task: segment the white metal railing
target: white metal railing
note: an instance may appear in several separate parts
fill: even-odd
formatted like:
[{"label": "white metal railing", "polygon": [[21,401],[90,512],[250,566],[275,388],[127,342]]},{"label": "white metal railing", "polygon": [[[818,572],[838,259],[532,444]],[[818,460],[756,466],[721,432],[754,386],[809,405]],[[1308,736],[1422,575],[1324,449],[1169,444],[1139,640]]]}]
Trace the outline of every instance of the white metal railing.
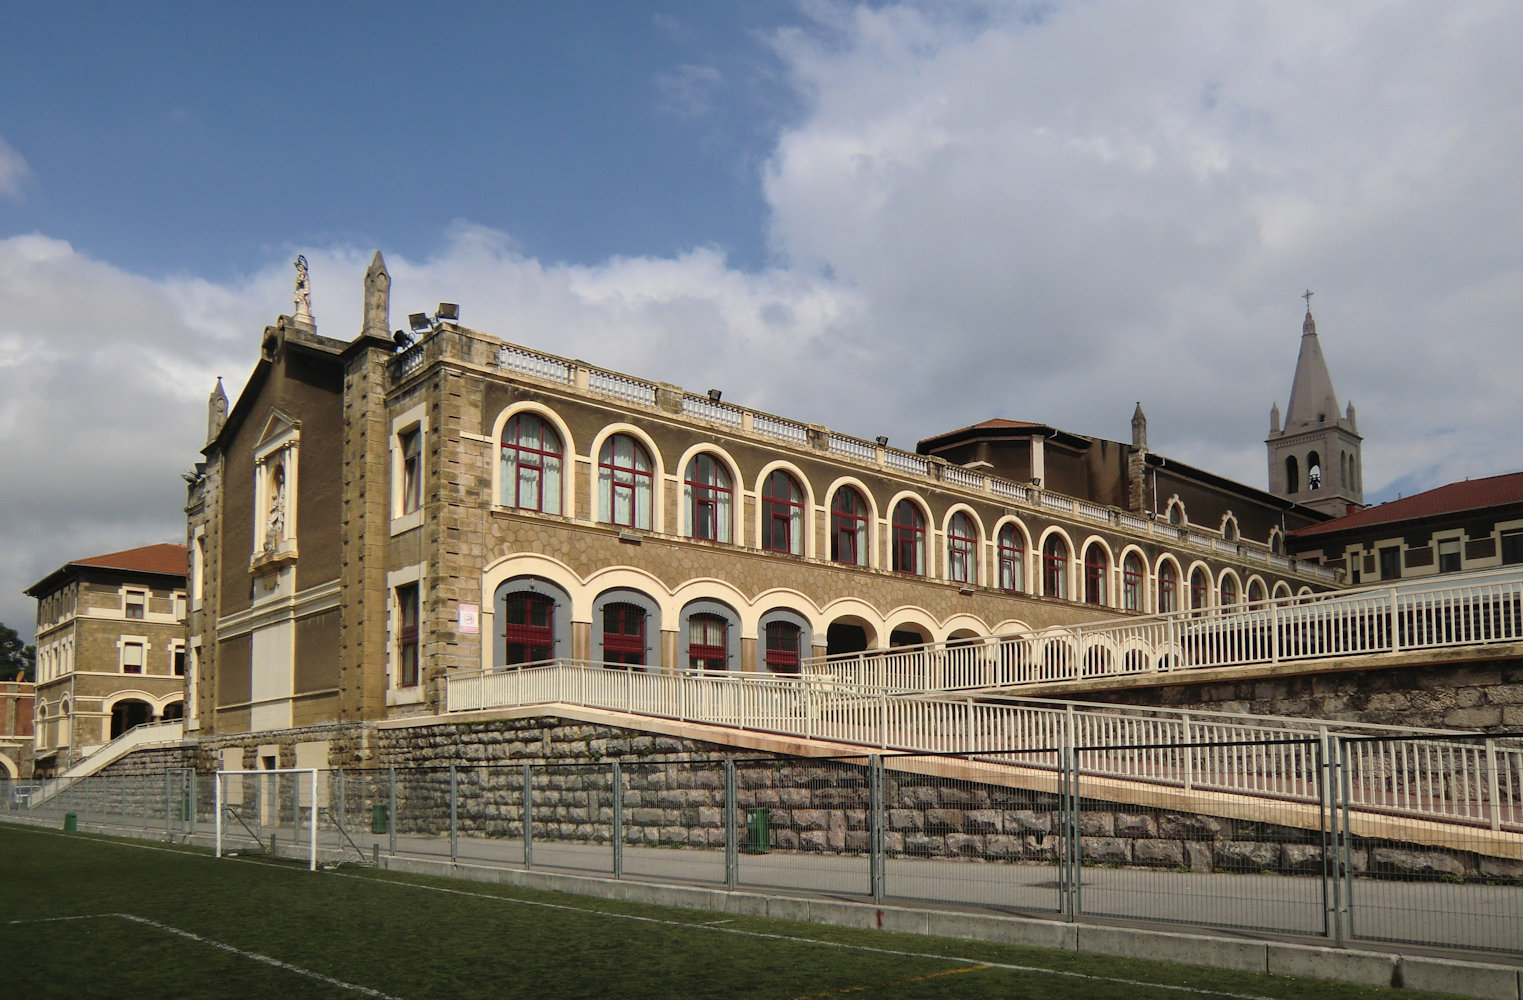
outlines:
[{"label": "white metal railing", "polygon": [[505,345],[498,348],[496,355],[496,363],[501,367],[523,372],[543,378],[564,383],[571,383],[574,377],[572,364],[562,359],[532,351],[515,345]]},{"label": "white metal railing", "polygon": [[1132,675],[1474,645],[1523,640],[1523,566],[1463,576],[1409,580],[1390,585],[1170,614],[1047,628],[974,640],[959,640],[805,660],[804,673],[840,677],[856,685],[902,692],[997,688]]},{"label": "white metal railing", "polygon": [[631,670],[584,662],[557,662],[453,676],[446,683],[448,712],[542,705],[574,705],[650,717],[782,734],[891,751],[966,754],[999,760],[1002,754],[1071,747],[1081,773],[1129,781],[1284,800],[1317,802],[1320,769],[1331,728],[1344,740],[1353,805],[1356,809],[1523,831],[1523,743],[1504,739],[1458,741],[1451,732],[1428,731],[1419,743],[1412,728],[1330,724],[1325,721],[1019,699],[974,700],[968,697],[907,695],[843,683],[841,678],[687,671]]},{"label": "white metal railing", "polygon": [[73,764],[57,777],[42,783],[32,794],[31,803],[35,805],[49,800],[74,781],[94,774],[133,751],[147,747],[176,743],[183,739],[184,729],[183,719],[138,724],[97,749],[87,757]]}]

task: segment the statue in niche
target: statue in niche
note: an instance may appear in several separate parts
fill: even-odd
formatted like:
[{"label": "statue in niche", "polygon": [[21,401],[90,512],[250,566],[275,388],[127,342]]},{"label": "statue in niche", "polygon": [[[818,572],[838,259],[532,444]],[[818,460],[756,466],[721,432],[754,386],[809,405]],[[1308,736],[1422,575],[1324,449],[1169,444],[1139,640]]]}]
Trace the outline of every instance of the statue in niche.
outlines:
[{"label": "statue in niche", "polygon": [[277,464],[273,469],[270,476],[270,494],[266,526],[266,534],[264,548],[266,552],[273,552],[284,536],[286,521],[285,475],[283,464]]},{"label": "statue in niche", "polygon": [[308,267],[308,262],[304,255],[298,255],[294,264],[297,274],[295,286],[294,299],[296,309],[295,319],[309,325],[313,324],[313,315],[311,311],[310,290],[310,283]]}]

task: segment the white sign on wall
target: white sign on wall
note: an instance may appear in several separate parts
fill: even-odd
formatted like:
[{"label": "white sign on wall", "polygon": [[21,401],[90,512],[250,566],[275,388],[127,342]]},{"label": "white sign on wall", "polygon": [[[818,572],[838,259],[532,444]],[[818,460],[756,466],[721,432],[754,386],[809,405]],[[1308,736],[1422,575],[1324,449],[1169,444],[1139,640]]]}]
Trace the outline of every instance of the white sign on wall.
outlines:
[{"label": "white sign on wall", "polygon": [[459,609],[459,631],[463,634],[479,634],[480,629],[479,612],[479,606],[474,604],[460,604]]}]

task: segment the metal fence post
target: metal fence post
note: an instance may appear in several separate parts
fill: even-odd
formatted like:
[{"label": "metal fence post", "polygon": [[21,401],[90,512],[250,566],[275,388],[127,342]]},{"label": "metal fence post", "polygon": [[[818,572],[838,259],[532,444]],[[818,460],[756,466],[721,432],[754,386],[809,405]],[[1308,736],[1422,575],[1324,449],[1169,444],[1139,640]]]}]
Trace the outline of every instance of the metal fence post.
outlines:
[{"label": "metal fence post", "polygon": [[165,835],[166,839],[172,839],[171,819],[172,815],[172,785],[173,775],[172,771],[166,769],[164,776],[164,813]]},{"label": "metal fence post", "polygon": [[611,765],[612,771],[612,874],[615,879],[621,879],[623,874],[624,850],[623,811],[623,789],[620,763],[614,760]]},{"label": "metal fence post", "polygon": [[458,861],[457,819],[457,767],[452,762],[449,766],[449,843],[451,864]]},{"label": "metal fence post", "polygon": [[523,862],[526,869],[532,867],[533,845],[532,822],[532,772],[530,763],[526,760],[522,766],[522,797],[523,843]]},{"label": "metal fence post", "polygon": [[199,783],[197,773],[192,769],[186,769],[187,790],[186,794],[188,823],[187,828],[187,834],[193,836],[197,831]]},{"label": "metal fence post", "polygon": [[736,771],[733,759],[725,759],[724,764],[724,788],[725,804],[724,813],[725,835],[725,860],[726,884],[728,889],[734,890],[738,887],[739,875],[738,818],[739,805],[737,795]]},{"label": "metal fence post", "polygon": [[869,839],[870,861],[870,889],[874,903],[882,903],[886,896],[886,859],[884,829],[884,817],[885,787],[882,756],[875,754],[869,756]]},{"label": "metal fence post", "polygon": [[1487,762],[1490,827],[1493,831],[1501,831],[1500,787],[1497,764],[1495,740],[1489,737],[1484,744]]},{"label": "metal fence post", "polygon": [[1333,938],[1341,946],[1341,931],[1338,910],[1340,891],[1337,881],[1338,863],[1337,845],[1339,841],[1335,786],[1336,764],[1332,757],[1332,746],[1329,735],[1324,727],[1320,730],[1317,746],[1318,761],[1317,772],[1319,809],[1321,813],[1319,824],[1322,829],[1322,892],[1324,912],[1324,936]]},{"label": "metal fence post", "polygon": [[388,767],[388,849],[390,854],[395,855],[397,848],[397,830],[396,807],[397,794],[396,781],[396,769],[394,765]]}]

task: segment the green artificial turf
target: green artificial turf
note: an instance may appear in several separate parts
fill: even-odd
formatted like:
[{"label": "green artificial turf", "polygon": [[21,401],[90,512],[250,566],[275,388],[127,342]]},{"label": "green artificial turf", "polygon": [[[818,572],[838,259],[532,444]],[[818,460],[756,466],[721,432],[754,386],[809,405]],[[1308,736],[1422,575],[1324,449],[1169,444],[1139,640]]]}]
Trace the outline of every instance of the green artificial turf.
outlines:
[{"label": "green artificial turf", "polygon": [[1427,994],[1106,957],[683,910],[354,868],[312,873],[297,865],[263,858],[214,859],[206,851],[0,824],[0,915],[8,959],[6,995],[30,998],[311,998],[385,996],[408,1000],[443,998],[826,998],[1094,998],[1098,1000],[1184,1000],[1214,996],[1343,1000],[1356,997],[1419,1000]]}]

